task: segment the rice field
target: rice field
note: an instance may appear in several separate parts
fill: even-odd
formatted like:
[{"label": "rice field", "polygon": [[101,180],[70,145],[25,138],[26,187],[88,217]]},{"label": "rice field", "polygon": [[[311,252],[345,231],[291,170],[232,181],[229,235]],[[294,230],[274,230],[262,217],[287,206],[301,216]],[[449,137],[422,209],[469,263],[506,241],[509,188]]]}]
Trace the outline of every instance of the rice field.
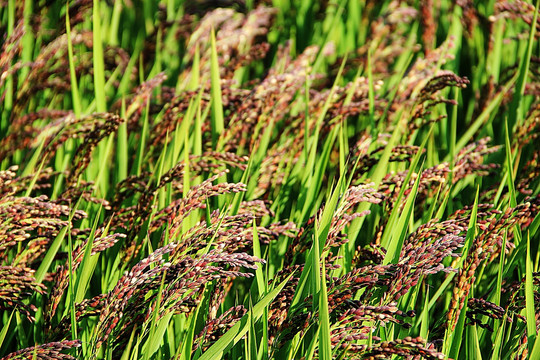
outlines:
[{"label": "rice field", "polygon": [[216,359],[540,359],[540,231],[540,37],[539,0],[436,1],[274,0],[121,0],[30,1],[0,0],[0,360],[31,359],[205,360]]}]

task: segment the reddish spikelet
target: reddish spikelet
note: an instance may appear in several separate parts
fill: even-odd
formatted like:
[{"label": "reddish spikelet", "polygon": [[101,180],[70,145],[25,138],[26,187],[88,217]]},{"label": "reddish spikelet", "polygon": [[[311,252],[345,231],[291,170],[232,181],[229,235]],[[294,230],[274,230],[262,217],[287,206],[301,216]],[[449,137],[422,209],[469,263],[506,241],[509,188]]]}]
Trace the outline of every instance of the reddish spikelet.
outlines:
[{"label": "reddish spikelet", "polygon": [[[9,70],[14,60],[21,50],[21,40],[25,32],[24,23],[23,19],[20,18],[9,37],[3,40],[3,44],[0,50],[0,88],[3,87],[6,80],[11,73]],[[2,97],[0,99],[3,103],[5,94],[2,94]]]},{"label": "reddish spikelet", "polygon": [[[15,63],[10,71],[17,72],[23,67],[29,67],[28,73],[22,84],[17,90],[12,113],[12,120],[23,114],[24,110],[30,105],[29,101],[38,93],[43,97],[49,97],[49,102],[59,93],[64,93],[70,91],[69,66],[67,51],[68,37],[64,34],[59,36],[44,46],[34,60],[28,64]],[[123,72],[129,61],[129,56],[123,49],[107,47],[104,51],[106,70],[112,71],[117,68]],[[91,52],[83,52],[79,54],[77,72],[81,74],[90,73],[93,68],[92,56]],[[92,49],[92,32],[79,32],[73,31],[71,40],[73,45],[80,45]],[[35,24],[39,28],[42,24]],[[38,20],[42,18],[35,16]],[[42,90],[50,90],[46,92]]]},{"label": "reddish spikelet", "polygon": [[359,203],[366,202],[374,204],[378,204],[382,201],[383,195],[375,191],[372,183],[364,185],[354,186],[346,191],[340,204],[334,212],[330,228],[326,242],[326,247],[338,247],[349,240],[344,236],[340,236],[340,234],[347,225],[356,218],[368,215],[369,211],[358,213],[346,214],[352,211]]},{"label": "reddish spikelet", "polygon": [[[507,314],[506,320],[510,322],[512,316],[525,324],[527,320],[521,314],[526,305],[526,301],[524,293],[526,278],[524,275],[521,280],[505,285],[502,289],[502,294],[508,294],[509,298],[505,310]],[[537,304],[540,303],[540,272],[533,272],[533,292],[536,317],[536,329],[540,327],[540,320],[538,315],[539,311]],[[525,333],[521,337],[519,344],[513,355],[517,359],[522,359],[524,360],[528,358],[528,339]],[[498,311],[494,314],[501,314]],[[489,313],[490,309],[487,310]]]},{"label": "reddish spikelet", "polygon": [[10,354],[4,357],[0,360],[17,360],[28,359],[51,360],[76,360],[77,358],[61,352],[69,349],[81,347],[81,340],[65,340],[60,342],[53,342],[24,349]]},{"label": "reddish spikelet", "polygon": [[[258,143],[271,118],[276,123],[284,118],[292,101],[296,97],[296,93],[302,89],[309,72],[309,64],[313,62],[318,49],[314,47],[309,47],[293,61],[286,65],[284,73],[279,74],[272,72],[245,97],[236,112],[240,115],[233,118],[221,136],[226,142],[225,150],[230,151],[247,147],[251,149]],[[290,130],[293,139],[298,137],[303,139],[303,133],[298,133],[292,128],[282,135],[287,136]],[[258,124],[261,128],[255,134],[255,129]],[[253,134],[259,135],[254,138]]]},{"label": "reddish spikelet", "polygon": [[440,67],[438,65],[453,59],[453,56],[449,50],[455,46],[451,38],[432,51],[424,58],[418,59],[413,65],[406,77],[404,77],[400,84],[400,89],[397,95],[396,102],[400,102],[403,104],[409,104],[413,101],[415,101],[420,91],[433,77],[437,76],[437,72]]},{"label": "reddish spikelet", "polygon": [[462,11],[462,16],[460,16],[460,19],[466,32],[466,35],[470,38],[472,38],[474,29],[477,27],[481,16],[475,6],[473,1],[469,0],[457,0],[456,3],[457,6],[461,7]]},{"label": "reddish spikelet", "polygon": [[[153,314],[157,312],[159,319],[171,312],[182,312],[189,313],[195,309],[201,298],[202,292],[209,283],[217,284],[214,294],[219,304],[211,303],[211,306],[219,306],[226,293],[219,285],[231,278],[240,277],[252,277],[252,273],[242,272],[239,268],[254,269],[258,268],[256,264],[264,261],[244,253],[231,253],[223,252],[224,246],[218,243],[215,249],[203,255],[181,254],[174,242],[155,251],[147,258],[138,263],[132,270],[121,278],[113,290],[107,294],[102,305],[99,319],[95,351],[109,338],[113,339],[111,345],[120,349],[124,347],[130,335],[138,323],[144,323],[141,329],[148,329],[153,319]],[[169,262],[164,262],[160,257],[171,252]],[[158,290],[160,298],[160,307],[156,309]],[[149,268],[151,264],[155,264],[153,268]]]},{"label": "reddish spikelet", "polygon": [[170,281],[163,291],[163,301],[160,313],[170,312],[168,311],[191,312],[199,302],[206,284],[212,282],[218,284],[210,302],[210,319],[215,318],[215,313],[221,305],[228,292],[226,282],[237,277],[252,277],[254,274],[236,270],[242,268],[257,270],[257,263],[265,263],[261,259],[242,253],[225,253],[219,248],[205,255],[192,257],[187,255],[180,256],[174,255],[172,259],[173,264],[168,272],[170,276]]},{"label": "reddish spikelet", "polygon": [[[221,153],[211,151],[213,152],[207,152],[200,156],[190,156],[189,172],[193,174],[198,175],[204,172],[220,173],[225,166],[246,170],[248,158],[244,156],[239,156],[232,153]],[[160,183],[152,191],[156,191],[171,182],[178,188],[182,188],[183,184],[182,180],[184,175],[185,167],[184,163],[180,162],[161,177]]]},{"label": "reddish spikelet", "polygon": [[388,286],[395,269],[391,266],[384,266],[376,265],[374,266],[367,266],[355,269],[341,277],[332,279],[328,289],[329,299],[329,308],[336,309],[343,306],[342,310],[359,304],[354,302],[346,303],[353,300],[355,294],[361,289],[367,290],[361,305],[367,303],[371,290],[376,287]]},{"label": "reddish spikelet", "polygon": [[425,340],[419,337],[415,338],[410,337],[406,337],[403,339],[398,339],[391,341],[378,343],[368,348],[363,345],[359,345],[355,348],[362,352],[361,359],[372,360],[397,356],[403,357],[407,359],[411,359],[414,357],[418,357],[422,359],[435,360],[441,360],[446,358],[446,355],[435,350],[435,348],[425,344]]},{"label": "reddish spikelet", "polygon": [[239,183],[234,184],[224,183],[215,185],[211,184],[222,174],[218,174],[211,177],[203,182],[199,185],[192,187],[186,197],[176,202],[174,202],[166,208],[168,213],[170,213],[169,222],[172,224],[169,229],[169,235],[172,240],[175,236],[180,227],[183,219],[189,215],[194,210],[200,208],[204,208],[206,199],[222,194],[246,191],[246,185]]},{"label": "reddish spikelet", "polygon": [[[79,303],[75,304],[75,315],[78,324],[83,320],[81,319],[91,316],[98,316],[105,305],[106,294],[101,294],[90,299],[86,299]],[[51,328],[46,330],[47,339],[52,340],[62,339],[70,333],[71,329],[71,314],[68,314],[63,317],[57,325]]]},{"label": "reddish spikelet", "polygon": [[[372,67],[374,78],[383,78],[389,76],[389,72],[395,60],[403,53],[406,48],[416,52],[420,51],[420,46],[415,46],[411,49],[406,43],[408,25],[420,18],[420,13],[416,9],[398,1],[393,1],[388,4],[388,8],[379,18],[372,22],[370,26],[369,37],[364,46],[356,51],[360,57],[360,64],[354,64],[356,66],[361,65],[365,67],[367,64],[367,53],[372,48]],[[369,8],[375,4],[373,3],[367,5],[366,12],[362,12],[363,23],[367,23],[371,21],[369,14]],[[354,58],[350,61],[354,63]]]},{"label": "reddish spikelet", "polygon": [[[383,195],[374,189],[372,184],[365,184],[367,185],[352,186],[344,193],[340,202],[333,213],[331,224],[325,244],[325,249],[334,248],[340,246],[348,241],[346,234],[342,234],[343,229],[352,221],[356,218],[368,215],[370,211],[366,211],[359,213],[351,213],[356,206],[362,202],[368,202],[374,204],[378,204],[382,201]],[[295,257],[305,252],[311,247],[312,235],[315,224],[315,219],[323,214],[325,208],[320,208],[316,215],[309,218],[302,228],[300,228],[298,234],[285,253],[285,263],[289,264],[293,263]]]},{"label": "reddish spikelet", "polygon": [[17,150],[36,146],[36,139],[43,130],[42,130],[34,124],[36,121],[45,119],[54,123],[69,116],[73,112],[69,111],[61,110],[42,109],[30,114],[16,118],[12,121],[8,132],[9,134],[0,140],[0,158],[4,158],[13,154]]},{"label": "reddish spikelet", "polygon": [[423,29],[422,34],[422,40],[424,47],[425,53],[428,54],[433,48],[435,43],[436,33],[436,28],[433,11],[434,11],[433,0],[427,0],[420,3],[420,10],[421,14],[420,18]]},{"label": "reddish spikelet", "polygon": [[[167,137],[168,134],[172,134],[175,130],[184,120],[187,110],[192,102],[192,99],[196,98],[198,92],[194,91],[184,91],[172,97],[164,106],[164,112],[161,120],[153,125],[152,129],[149,142],[154,148],[158,149]],[[209,103],[208,99],[210,98],[209,89],[204,91],[204,96],[201,98],[200,107],[205,108]],[[135,122],[132,126],[136,126]]]},{"label": "reddish spikelet", "polygon": [[540,151],[538,151],[533,153],[531,159],[527,161],[525,165],[523,170],[519,172],[519,177],[516,189],[522,193],[522,194],[531,195],[533,191],[534,182],[540,179]]},{"label": "reddish spikelet", "polygon": [[[45,321],[49,322],[55,314],[62,297],[69,284],[69,273],[76,273],[77,270],[83,259],[84,254],[88,245],[88,240],[86,240],[74,250],[72,256],[72,267],[70,270],[67,264],[60,266],[55,275],[53,281],[54,285],[48,304],[48,308],[45,312]],[[91,255],[94,255],[111,247],[120,239],[127,237],[123,234],[112,234],[104,236],[100,236],[104,229],[98,229],[92,245]]]},{"label": "reddish spikelet", "polygon": [[[142,260],[120,279],[112,291],[107,294],[104,307],[100,315],[95,334],[98,334],[94,346],[94,350],[99,349],[115,329],[119,321],[122,317],[131,298],[135,297],[137,291],[143,290],[144,285],[152,282],[162,274],[171,264],[162,262],[162,256],[172,251],[176,246],[175,242],[156,250],[146,258]],[[158,263],[154,268],[149,269],[150,265]]]},{"label": "reddish spikelet", "polygon": [[[21,266],[26,266],[30,267],[35,260],[47,249],[46,245],[53,241],[61,229],[69,225],[66,219],[72,210],[70,207],[49,201],[45,194],[36,198],[26,197],[0,196],[0,219],[2,219],[0,230],[0,256],[6,257],[6,254],[9,249],[18,244],[28,244],[28,250],[18,254],[13,262]],[[73,213],[73,221],[77,221],[87,216],[83,211],[78,210]],[[12,190],[17,185],[9,184]]]},{"label": "reddish spikelet", "polygon": [[[197,44],[201,45],[200,50],[207,48],[202,54],[200,61],[200,67],[201,73],[210,74],[210,33],[213,28],[216,33],[216,48],[218,55],[218,60],[222,73],[219,77],[226,79],[225,69],[229,67],[223,65],[228,65],[232,59],[249,53],[244,49],[248,49],[255,45],[255,40],[264,39],[270,28],[277,13],[275,9],[268,7],[258,7],[246,15],[236,13],[231,9],[219,8],[205,15],[201,20],[197,28],[192,33],[187,46],[190,55],[194,55]],[[190,69],[180,76],[184,82],[189,78]],[[234,68],[235,64],[235,60],[233,60],[232,67]]]},{"label": "reddish spikelet", "polygon": [[[535,9],[534,5],[521,0],[516,0],[514,1],[500,1],[495,4],[495,18],[509,19],[513,20],[520,19],[530,26],[532,26],[532,23]],[[540,19],[537,19],[535,35],[537,39],[540,35]],[[524,32],[528,34],[530,30],[528,29]]]},{"label": "reddish spikelet", "polygon": [[32,313],[36,312],[37,308],[32,304],[25,304],[24,300],[32,296],[37,293],[41,295],[45,293],[46,288],[43,284],[37,283],[33,275],[35,270],[26,267],[6,266],[0,266],[0,300],[2,300],[0,307],[4,310],[16,309],[25,315],[29,321],[36,321]]},{"label": "reddish spikelet", "polygon": [[88,202],[101,205],[103,209],[107,210],[111,210],[111,205],[107,200],[99,198],[93,196],[95,186],[93,182],[88,182],[83,180],[79,180],[77,184],[73,184],[65,189],[56,201],[59,203],[64,203],[68,204],[72,203],[74,199],[82,199]]},{"label": "reddish spikelet", "polygon": [[124,121],[118,115],[110,114],[95,114],[90,116],[94,120],[102,120],[101,124],[97,122],[91,131],[84,136],[83,143],[79,146],[75,152],[74,159],[75,168],[72,172],[67,180],[68,184],[71,185],[77,182],[78,178],[87,167],[89,163],[93,151],[101,141],[117,130],[119,125]]},{"label": "reddish spikelet", "polygon": [[[372,139],[366,134],[356,142],[351,151],[354,155],[354,159],[358,159],[356,166],[357,176],[359,180],[362,175],[367,172],[380,161],[380,157],[386,147],[389,134],[379,134],[379,136],[375,142],[376,145],[372,151],[368,151],[368,149],[372,143]],[[401,162],[410,161],[418,151],[419,147],[412,145],[396,145],[392,150],[389,161],[394,162]],[[388,174],[383,183],[388,182],[392,175]],[[351,172],[356,161],[356,160],[354,160],[350,166]],[[381,190],[387,190],[383,186]]]},{"label": "reddish spikelet", "polygon": [[[333,346],[346,345],[354,342],[360,339],[367,339],[370,332],[374,332],[376,321],[385,324],[394,323],[406,327],[411,326],[398,318],[412,316],[413,312],[409,314],[404,313],[398,309],[396,303],[392,303],[382,306],[370,306],[348,301],[351,304],[347,310],[338,314],[335,325],[335,329],[331,331],[331,340]],[[380,340],[377,336],[372,340]]]},{"label": "reddish spikelet", "polygon": [[[418,174],[414,173],[412,174],[408,184],[404,184],[404,181],[409,171],[404,171],[396,174],[391,173],[385,176],[379,188],[380,192],[386,195],[388,210],[389,213],[395,206],[404,206],[404,202],[400,204],[396,204],[397,198],[403,185],[407,186],[404,195],[407,196],[413,188],[414,183],[418,177]],[[421,174],[419,182],[417,200],[418,203],[422,203],[425,199],[429,198],[430,192],[438,189],[441,185],[445,183],[450,172],[447,162],[424,170]]]},{"label": "reddish spikelet", "polygon": [[[222,216],[217,210],[211,214],[209,226],[205,220],[200,222],[185,233],[180,240],[177,252],[181,253],[188,252],[193,254],[197,251],[206,247],[211,239],[214,244],[221,246],[223,250],[231,253],[239,251],[250,251],[253,243],[253,221],[257,218],[253,214],[245,213],[232,216]],[[259,241],[264,244],[268,244],[271,240],[276,240],[281,236],[294,237],[297,229],[294,224],[289,222],[285,224],[272,224],[268,227],[258,226],[256,228],[258,233]]]},{"label": "reddish spikelet", "polygon": [[293,337],[297,333],[305,330],[309,325],[307,319],[311,316],[308,310],[309,304],[303,304],[298,308],[291,308],[291,304],[293,300],[299,281],[299,277],[295,276],[301,272],[304,267],[297,265],[290,267],[285,267],[277,273],[271,281],[271,283],[278,284],[291,274],[295,274],[290,279],[282,290],[271,303],[268,310],[269,336],[269,344],[276,344],[278,348],[281,343]]},{"label": "reddish spikelet", "polygon": [[[33,128],[28,134],[22,133],[22,139],[18,139],[12,144],[16,148],[27,146],[38,147],[43,141],[44,147],[44,163],[55,154],[56,150],[67,141],[72,138],[78,138],[82,139],[82,143],[76,150],[70,171],[67,176],[68,188],[75,185],[79,176],[87,167],[93,151],[99,142],[115,131],[123,120],[118,116],[110,113],[100,114],[94,114],[78,119],[76,119],[72,113],[68,113],[68,115],[57,118],[54,122],[50,123],[38,130]],[[6,141],[10,139],[9,134],[0,145],[0,155],[3,153],[10,154],[13,150],[5,150]],[[25,127],[24,122],[19,125],[15,121],[10,131],[14,131],[13,135],[18,134],[17,129],[18,126]],[[66,114],[62,112],[60,113],[50,113],[38,114],[38,118],[45,116],[58,116]],[[32,137],[31,143],[27,135]]]},{"label": "reddish spikelet", "polygon": [[418,284],[419,279],[423,276],[437,273],[441,271],[448,272],[457,270],[446,267],[442,263],[445,258],[449,256],[455,257],[460,256],[453,252],[463,246],[464,238],[451,234],[447,234],[433,241],[424,241],[420,243],[409,243],[403,247],[393,280],[386,295],[388,299],[397,300],[406,294],[410,288]]},{"label": "reddish spikelet", "polygon": [[[511,140],[513,140],[522,148],[528,145],[533,142],[540,137],[540,103],[535,104],[537,105],[531,106],[529,111],[523,122],[519,124],[515,133],[515,138]],[[519,141],[516,140],[519,138]]]},{"label": "reddish spikelet", "polygon": [[139,127],[138,123],[143,113],[143,111],[147,106],[154,90],[160,86],[168,77],[163,73],[160,73],[143,83],[133,90],[133,97],[126,104],[126,112],[128,128],[133,130]]},{"label": "reddish spikelet", "polygon": [[492,319],[505,320],[512,322],[510,317],[505,316],[505,309],[491,302],[487,301],[483,299],[475,298],[469,298],[468,303],[467,313],[466,315],[469,321],[469,324],[477,325],[492,332],[493,332],[493,329],[487,322],[483,322],[481,317],[486,316]]},{"label": "reddish spikelet", "polygon": [[[210,172],[216,174],[199,185],[192,188],[188,194],[183,194],[183,179],[185,168],[184,162],[180,162],[164,174],[158,184],[152,183],[150,173],[145,172],[139,176],[129,177],[117,185],[116,196],[112,203],[112,208],[116,214],[111,223],[112,228],[125,228],[129,233],[128,239],[135,239],[142,225],[150,216],[155,197],[159,190],[168,184],[172,184],[173,196],[179,199],[173,200],[164,208],[155,212],[149,230],[154,232],[167,222],[174,221],[181,221],[181,217],[173,220],[174,216],[187,216],[192,211],[198,208],[204,208],[206,199],[218,195],[233,192],[244,191],[245,185],[241,184],[222,184],[212,185],[212,182],[227,172],[223,167],[227,165],[241,169],[245,169],[247,158],[228,153],[207,152],[200,156],[192,157],[190,161],[190,174],[196,176],[206,172]],[[130,201],[137,203],[133,207],[125,208],[123,204]],[[129,252],[138,252],[137,248],[132,248]],[[181,223],[175,223],[176,228]],[[177,211],[184,211],[182,215]]]},{"label": "reddish spikelet", "polygon": [[[453,330],[456,325],[465,300],[476,278],[475,274],[477,269],[488,257],[492,258],[497,257],[501,249],[503,233],[517,225],[524,227],[530,224],[538,212],[540,203],[540,198],[537,197],[514,208],[508,208],[501,216],[490,219],[487,223],[478,225],[481,231],[468,252],[468,255],[456,278],[452,301],[450,305],[450,309],[447,316],[449,329]],[[512,238],[512,233],[509,232],[508,243]]]},{"label": "reddish spikelet", "polygon": [[248,312],[242,305],[236,306],[226,311],[216,319],[208,321],[202,331],[194,338],[192,351],[196,351],[197,349],[201,348],[203,352],[209,347],[231,328],[238,320]]},{"label": "reddish spikelet", "polygon": [[422,88],[419,93],[414,110],[411,121],[408,122],[409,138],[413,134],[415,130],[441,120],[447,116],[443,115],[435,118],[431,118],[431,110],[440,104],[457,105],[457,101],[450,99],[446,99],[439,95],[441,91],[449,87],[466,88],[470,82],[467,78],[458,76],[450,71],[438,71]]}]

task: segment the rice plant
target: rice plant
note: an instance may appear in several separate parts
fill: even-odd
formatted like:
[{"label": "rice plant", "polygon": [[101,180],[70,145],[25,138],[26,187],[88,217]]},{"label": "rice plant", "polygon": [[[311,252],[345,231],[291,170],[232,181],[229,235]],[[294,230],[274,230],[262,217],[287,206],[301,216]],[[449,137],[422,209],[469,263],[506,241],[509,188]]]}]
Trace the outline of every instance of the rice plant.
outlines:
[{"label": "rice plant", "polygon": [[540,359],[540,251],[540,34],[539,3],[519,0],[481,1],[406,1],[302,0],[26,1],[0,0],[0,359],[164,359],[187,360],[226,359]]}]

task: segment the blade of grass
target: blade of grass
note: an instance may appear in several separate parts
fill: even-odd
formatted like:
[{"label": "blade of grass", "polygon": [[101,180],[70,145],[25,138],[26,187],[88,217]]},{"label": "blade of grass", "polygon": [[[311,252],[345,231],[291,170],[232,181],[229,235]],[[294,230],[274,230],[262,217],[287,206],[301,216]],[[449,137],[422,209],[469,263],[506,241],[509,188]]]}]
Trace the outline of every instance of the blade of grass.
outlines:
[{"label": "blade of grass", "polygon": [[[319,312],[319,327],[320,327],[318,340],[319,344],[319,359],[324,360],[329,360],[333,359],[332,354],[332,349],[330,329],[331,328],[329,316],[328,297],[326,282],[326,276],[324,259],[321,265],[321,285],[319,299],[319,304],[318,308]],[[316,238],[315,243],[318,242]]]},{"label": "blade of grass", "polygon": [[197,319],[201,311],[201,307],[204,301],[200,301],[195,310],[189,318],[187,326],[187,331],[185,337],[184,335],[184,340],[179,349],[180,353],[179,360],[191,360],[191,350],[193,346],[193,342],[195,334],[196,328]]},{"label": "blade of grass", "polygon": [[7,334],[8,330],[10,329],[11,321],[15,312],[15,310],[12,310],[7,322],[4,323],[1,331],[0,332],[0,349],[1,349]]},{"label": "blade of grass", "polygon": [[[100,206],[94,218],[94,222],[89,236],[83,258],[77,272],[75,287],[75,303],[79,303],[83,300],[89,286],[90,280],[95,270],[99,256],[99,252],[92,257],[92,251],[95,234],[100,219],[100,215],[102,210],[102,206]],[[108,230],[109,223],[101,235],[106,237]]]},{"label": "blade of grass", "polygon": [[467,347],[468,353],[468,358],[471,359],[475,359],[482,360],[482,353],[480,348],[480,344],[478,334],[477,328],[476,324],[471,326],[467,327],[467,332],[468,338],[467,336],[468,343]]},{"label": "blade of grass", "polygon": [[[128,166],[129,160],[128,156],[129,150],[128,138],[127,121],[125,120],[119,124],[118,131],[117,140],[116,157],[117,161],[116,172],[117,177],[116,179],[117,183],[123,181],[128,175]],[[126,106],[125,97],[122,96],[121,115],[121,119],[126,119]]]},{"label": "blade of grass", "polygon": [[510,135],[508,124],[508,121],[505,121],[505,139],[506,167],[508,176],[506,178],[509,191],[510,199],[510,207],[516,207],[517,205],[516,192],[514,184],[514,174],[513,165],[512,150],[509,137]]},{"label": "blade of grass", "polygon": [[[259,298],[263,296],[266,292],[266,285],[267,283],[264,277],[263,271],[260,264],[255,271],[255,282],[257,286],[258,294]],[[257,228],[255,218],[253,221],[253,255],[258,258],[262,259],[261,251]]]},{"label": "blade of grass", "polygon": [[149,102],[148,102],[144,112],[143,120],[143,124],[142,131],[140,137],[140,142],[137,155],[136,161],[132,171],[135,175],[140,176],[142,169],[142,164],[143,160],[146,141],[146,137],[148,132],[149,124]]},{"label": "blade of grass", "polygon": [[[503,358],[502,355],[503,348],[504,334],[506,327],[507,322],[502,320],[501,324],[496,331],[495,340],[493,344],[493,349],[492,353],[491,360],[495,360]],[[506,317],[508,314],[505,312],[504,316]]]},{"label": "blade of grass", "polygon": [[71,233],[71,225],[69,223],[67,237],[68,235],[68,267],[69,271],[68,273],[69,279],[67,301],[68,305],[67,308],[69,312],[70,316],[71,324],[71,334],[72,338],[76,339],[78,338],[77,329],[77,323],[75,305],[75,285],[73,269],[73,251],[74,251],[72,238]]},{"label": "blade of grass", "polygon": [[122,360],[129,360],[133,345],[136,332],[137,328],[137,325],[134,326],[127,344],[125,349],[124,350],[121,358],[119,359]]},{"label": "blade of grass", "polygon": [[536,359],[540,358],[540,341],[539,339],[540,337],[537,336],[534,344],[531,351],[530,352],[530,359]]},{"label": "blade of grass", "polygon": [[150,332],[146,341],[143,346],[141,355],[144,360],[150,359],[155,352],[156,352],[163,341],[163,338],[168,325],[174,313],[173,311],[169,311],[164,315],[160,317],[160,309],[167,271],[164,271],[161,278],[161,281],[154,309],[150,326]]},{"label": "blade of grass", "polygon": [[[413,159],[405,177],[397,197],[395,201],[395,205],[391,213],[384,233],[381,239],[381,245],[386,248],[389,246],[392,237],[393,237],[397,223],[401,219],[400,215],[404,213],[399,205],[401,203],[406,190],[409,183],[418,166],[427,142],[429,136],[426,137],[413,158]],[[417,180],[421,178],[421,171],[422,167],[421,165],[417,175]],[[406,201],[409,201],[412,191]],[[432,134],[433,126],[429,133]]]},{"label": "blade of grass", "polygon": [[526,270],[525,285],[525,315],[527,327],[527,341],[528,349],[531,354],[536,341],[537,336],[536,327],[536,323],[535,300],[533,286],[533,267],[531,255],[530,242],[530,236],[527,236],[527,255],[525,265]]}]

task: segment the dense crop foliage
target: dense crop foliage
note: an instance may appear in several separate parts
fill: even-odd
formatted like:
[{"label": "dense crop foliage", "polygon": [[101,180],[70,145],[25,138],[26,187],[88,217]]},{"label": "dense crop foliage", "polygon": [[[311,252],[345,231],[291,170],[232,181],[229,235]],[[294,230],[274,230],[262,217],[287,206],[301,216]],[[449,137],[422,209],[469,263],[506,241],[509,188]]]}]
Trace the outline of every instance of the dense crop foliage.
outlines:
[{"label": "dense crop foliage", "polygon": [[382,359],[400,357],[408,359],[540,359],[540,251],[540,24],[537,5],[518,0],[483,1],[227,0],[34,1],[0,0],[0,359]]}]

